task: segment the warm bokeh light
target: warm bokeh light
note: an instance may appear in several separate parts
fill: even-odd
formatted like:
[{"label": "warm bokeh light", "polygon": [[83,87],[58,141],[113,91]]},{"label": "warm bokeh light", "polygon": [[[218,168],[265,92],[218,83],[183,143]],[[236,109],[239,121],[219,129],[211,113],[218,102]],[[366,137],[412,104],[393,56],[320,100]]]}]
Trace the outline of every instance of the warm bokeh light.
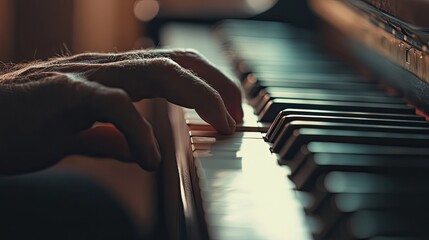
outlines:
[{"label": "warm bokeh light", "polygon": [[156,17],[159,11],[159,2],[154,0],[140,0],[135,3],[134,8],[134,15],[141,21],[146,22],[151,20],[155,17]]}]

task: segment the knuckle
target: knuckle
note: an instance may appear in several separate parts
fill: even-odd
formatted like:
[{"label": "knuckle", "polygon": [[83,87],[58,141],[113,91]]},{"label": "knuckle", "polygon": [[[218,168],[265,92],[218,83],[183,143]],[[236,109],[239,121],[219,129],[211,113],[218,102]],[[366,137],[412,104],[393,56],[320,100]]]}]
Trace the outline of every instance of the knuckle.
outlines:
[{"label": "knuckle", "polygon": [[155,58],[150,60],[149,62],[149,66],[153,68],[161,70],[170,69],[170,68],[178,66],[178,64],[171,59],[169,58],[163,57],[159,57],[161,58]]},{"label": "knuckle", "polygon": [[183,57],[187,58],[188,60],[195,61],[202,61],[204,60],[203,55],[196,50],[191,48],[186,48],[188,49],[184,49],[180,50],[180,55]]},{"label": "knuckle", "polygon": [[203,60],[202,54],[200,54],[197,50],[190,48],[180,48],[176,49],[170,50],[169,56],[173,59],[177,60],[194,61],[199,61]]},{"label": "knuckle", "polygon": [[67,75],[59,73],[46,73],[42,75],[40,75],[40,80],[34,83],[39,86],[43,86],[44,89],[52,91],[59,91],[59,90],[71,88],[73,84],[73,82]]},{"label": "knuckle", "polygon": [[182,50],[186,55],[197,58],[201,56],[201,54],[195,49],[189,48],[184,49]]},{"label": "knuckle", "polygon": [[146,66],[146,71],[149,75],[153,76],[157,76],[157,79],[161,81],[155,81],[158,83],[153,83],[159,86],[165,80],[167,80],[173,76],[177,75],[181,75],[183,73],[183,69],[176,62],[169,58],[165,58],[164,57],[160,58],[157,58],[149,60],[148,64]]},{"label": "knuckle", "polygon": [[49,92],[49,94],[53,96],[57,99],[62,99],[71,106],[81,102],[82,103],[86,102],[86,101],[94,92],[93,88],[89,86],[86,82],[80,81],[76,81],[72,79],[66,75],[61,74],[46,80],[42,86],[44,92]]}]

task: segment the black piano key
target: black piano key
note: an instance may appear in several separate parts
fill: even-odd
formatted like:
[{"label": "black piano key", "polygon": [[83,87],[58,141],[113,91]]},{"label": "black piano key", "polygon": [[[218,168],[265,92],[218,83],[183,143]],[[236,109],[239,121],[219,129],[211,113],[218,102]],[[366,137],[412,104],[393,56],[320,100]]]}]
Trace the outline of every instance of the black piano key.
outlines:
[{"label": "black piano key", "polygon": [[341,83],[327,82],[317,81],[311,82],[301,81],[267,82],[260,81],[250,84],[244,84],[243,88],[245,92],[248,96],[254,97],[263,89],[267,87],[284,88],[292,88],[315,89],[323,89],[348,92],[349,91],[355,91],[376,92],[380,92],[381,90],[377,88],[374,84],[364,83],[353,83],[345,82]]},{"label": "black piano key", "polygon": [[332,205],[327,207],[331,209],[335,209],[344,213],[350,212],[354,212],[359,210],[368,209],[383,209],[387,210],[404,209],[412,209],[429,210],[429,204],[426,203],[429,202],[429,195],[418,192],[413,193],[403,194],[362,194],[346,193],[334,194],[330,196],[330,201]]},{"label": "black piano key", "polygon": [[312,100],[319,100],[338,101],[343,102],[341,101],[352,102],[374,103],[391,104],[406,104],[405,101],[399,98],[389,97],[375,97],[357,96],[353,96],[347,95],[343,93],[339,94],[312,94],[290,93],[266,93],[259,101],[255,107],[255,113],[258,114],[263,110],[265,106],[270,100],[275,99],[289,99]]},{"label": "black piano key", "polygon": [[428,239],[429,235],[427,231],[429,224],[426,213],[415,209],[407,209],[409,210],[397,211],[367,210],[363,210],[350,214],[345,215],[333,229],[330,233],[325,236],[319,236],[315,237],[316,240],[321,239],[330,239],[334,240],[349,239],[375,239],[380,236],[398,236],[404,239]]},{"label": "black piano key", "polygon": [[[360,123],[340,122],[318,121],[307,121],[309,120],[301,121],[292,121],[285,125],[278,135],[273,144],[271,148],[272,152],[277,153],[295,130],[302,128],[327,129],[340,130],[362,131],[377,132],[405,133],[414,133],[429,134],[429,124],[425,127],[406,126],[388,125],[383,125],[377,124],[377,119],[370,119],[372,120],[365,119]],[[351,121],[353,119],[345,119]]]},{"label": "black piano key", "polygon": [[[346,90],[324,89],[315,88],[310,86],[307,88],[280,87],[268,86],[264,86],[263,89],[264,90],[263,94],[270,93],[288,93],[311,94],[345,94],[350,96],[373,97],[378,97],[376,96],[383,97],[392,97],[392,96],[381,90],[377,89],[363,90],[360,92],[355,91],[351,90],[346,91]],[[256,84],[257,82],[253,83]]]},{"label": "black piano key", "polygon": [[353,87],[363,90],[368,89],[371,91],[375,89],[381,91],[374,83],[355,80],[356,81],[348,80],[343,81],[334,75],[320,76],[321,79],[306,79],[304,74],[302,78],[298,77],[300,75],[294,76],[287,75],[282,79],[272,79],[262,80],[256,77],[254,78],[250,74],[243,83],[244,89],[254,86],[268,87],[289,88],[287,87],[296,88],[330,90],[341,90],[348,91]]},{"label": "black piano key", "polygon": [[264,81],[283,81],[294,80],[304,81],[335,82],[358,82],[363,83],[368,82],[360,76],[353,72],[347,73],[342,73],[337,71],[337,69],[331,72],[310,72],[306,71],[300,72],[294,69],[289,69],[292,71],[286,73],[282,72],[262,72],[255,75],[257,79]]},{"label": "black piano key", "polygon": [[406,211],[414,211],[418,210],[423,211],[427,211],[429,206],[427,203],[429,200],[429,195],[420,193],[402,194],[365,194],[343,193],[338,194],[332,194],[328,195],[321,204],[319,208],[310,212],[306,211],[312,218],[316,219],[319,225],[319,229],[313,229],[313,233],[315,234],[317,239],[326,239],[330,232],[334,231],[341,219],[346,218],[352,213],[364,210],[370,210],[395,212]]},{"label": "black piano key", "polygon": [[[308,58],[321,58],[320,55],[308,55],[308,57],[303,56],[299,60],[297,56],[295,62],[285,61],[279,56],[273,56],[270,58],[262,60],[263,55],[243,56],[241,54],[240,59],[236,59],[236,67],[238,71],[243,77],[243,79],[249,74],[256,74],[263,80],[263,76],[268,77],[279,78],[279,76],[298,75],[303,75],[307,74],[308,78],[312,78],[311,74],[315,75],[317,74],[348,75],[346,74],[352,75],[353,70],[343,64],[336,62],[324,62],[319,60],[309,61]],[[345,81],[349,80],[353,80],[353,77],[346,77]],[[359,75],[355,75],[354,79],[359,78]]]},{"label": "black piano key", "polygon": [[[316,52],[310,53],[302,53],[302,56],[299,55],[300,49],[282,49],[277,47],[269,46],[265,43],[264,45],[259,44],[259,48],[266,50],[266,53],[257,52],[242,54],[238,55],[249,64],[251,64],[252,69],[263,71],[267,71],[272,70],[276,72],[280,72],[284,69],[293,67],[310,69],[311,66],[321,69],[324,67],[335,67],[344,66],[344,63],[339,62],[335,62],[325,56],[321,55],[315,47],[314,50]],[[296,57],[296,61],[286,59],[281,55],[286,53],[290,53],[291,57]],[[314,59],[307,62],[309,63],[303,63],[302,60],[311,58],[312,56]],[[245,47],[246,43],[240,43],[240,45],[236,45],[233,47]],[[309,45],[302,45],[302,47],[306,47]],[[248,41],[253,41],[253,39],[249,39]],[[272,44],[276,44],[275,42],[271,42]]]},{"label": "black piano key", "polygon": [[[320,72],[329,71],[329,72],[337,70],[337,71],[341,72],[341,71],[345,72],[348,70],[340,70],[346,66],[342,63],[336,62],[327,62],[323,61],[315,62],[317,61],[309,62],[300,62],[296,61],[294,62],[290,62],[286,64],[282,63],[283,64],[276,65],[273,63],[273,59],[279,61],[282,57],[280,52],[278,56],[271,56],[271,59],[267,59],[267,61],[273,64],[259,65],[255,65],[251,66],[251,67],[255,73],[268,72],[284,73],[286,74],[292,70],[290,69],[294,69],[297,71],[301,71],[301,72],[305,71]],[[262,55],[254,56],[256,59]],[[258,59],[262,61],[262,59]],[[275,58],[278,57],[278,59]]]},{"label": "black piano key", "polygon": [[[261,33],[262,29],[257,29],[262,27],[267,35],[272,39],[284,40],[301,38],[297,31],[294,31],[288,27],[286,27],[282,24],[274,23],[269,25],[265,24],[262,24],[258,22],[252,21],[252,24],[246,24],[248,25],[242,23],[238,24],[233,22],[229,22],[226,24],[222,24],[222,32],[225,32],[225,36],[227,40],[234,41],[240,40],[244,37],[252,38],[261,38]],[[277,24],[279,26],[273,26]]]},{"label": "black piano key", "polygon": [[[348,123],[361,124],[378,125],[399,126],[422,127],[429,127],[429,122],[416,120],[406,120],[386,119],[382,119],[366,117],[338,116],[331,116],[293,115],[287,115],[278,120],[275,129],[270,132],[270,142],[276,142],[279,137],[287,139],[280,135],[286,125],[293,121],[312,121],[329,122]],[[366,116],[371,116],[370,114]]]},{"label": "black piano key", "polygon": [[257,78],[253,73],[245,75],[245,72],[251,72],[251,70],[246,67],[241,66],[244,78],[242,80],[242,87],[249,96],[253,97],[262,89],[269,88],[273,90],[288,91],[290,89],[295,89],[299,91],[304,91],[308,89],[312,89],[320,91],[338,91],[355,92],[358,88],[360,91],[375,92],[383,93],[383,91],[374,84],[370,82],[346,80],[340,81],[339,77],[332,74],[322,75],[317,79],[306,79],[304,75],[295,74],[285,76],[283,80],[276,79],[262,80]]},{"label": "black piano key", "polygon": [[284,145],[279,152],[279,156],[281,160],[291,160],[303,145],[313,142],[329,142],[346,143],[369,144],[377,145],[400,146],[429,147],[429,136],[425,134],[412,134],[380,132],[356,131],[331,130],[321,129],[301,128],[303,129],[296,130]]},{"label": "black piano key", "polygon": [[[341,232],[340,236],[337,232],[345,229],[344,223],[350,224],[347,218],[357,212],[366,211],[384,212],[391,214],[401,214],[405,212],[412,212],[413,215],[418,211],[425,213],[423,208],[403,206],[404,208],[398,207],[395,209],[394,202],[390,204],[391,211],[386,211],[387,205],[383,208],[378,209],[379,204],[374,202],[370,203],[362,203],[358,206],[352,202],[348,202],[349,206],[346,206],[347,210],[341,215],[341,209],[335,213],[335,203],[332,202],[334,196],[341,194],[366,195],[387,195],[394,196],[403,195],[414,196],[419,195],[422,197],[429,195],[429,189],[426,183],[429,179],[429,176],[425,173],[414,174],[414,178],[406,175],[398,175],[384,173],[382,174],[366,173],[348,172],[339,172],[333,171],[321,177],[318,181],[318,187],[316,191],[324,192],[325,196],[320,194],[315,196],[322,196],[323,198],[316,199],[313,207],[310,212],[311,214],[319,217],[328,212],[333,216],[327,218],[323,218],[322,226],[313,237],[316,239],[361,239],[356,235],[351,236],[349,232]],[[379,226],[375,229],[379,235],[384,235],[388,232],[383,232],[390,228],[386,228]],[[403,236],[407,236],[404,229],[409,229],[409,225],[405,228],[401,228],[400,232]],[[391,201],[396,201],[393,197]],[[399,234],[399,231],[394,233]],[[362,239],[366,239],[371,236]]]},{"label": "black piano key", "polygon": [[429,149],[425,148],[406,147],[396,146],[382,146],[376,145],[354,144],[343,143],[321,142],[312,142],[308,144],[303,146],[302,146],[299,153],[290,161],[286,161],[278,160],[279,164],[282,165],[287,164],[290,169],[292,175],[296,174],[300,169],[303,164],[307,159],[307,158],[313,154],[332,154],[355,155],[362,155],[378,157],[388,157],[393,156],[401,159],[412,158],[420,159],[423,157],[429,159]]},{"label": "black piano key", "polygon": [[[324,66],[313,64],[313,68],[309,68],[309,66],[305,65],[290,65],[279,64],[279,59],[265,59],[265,64],[271,65],[269,67],[257,66],[260,64],[254,59],[247,59],[245,60],[240,60],[236,62],[236,67],[243,78],[242,79],[246,78],[248,74],[257,74],[259,79],[272,78],[274,79],[279,78],[286,76],[290,74],[322,74],[338,76],[345,76],[346,81],[348,80],[353,81],[356,79],[361,78],[355,74],[353,70],[347,67],[339,67],[338,65],[332,64],[328,66]],[[271,69],[277,71],[268,71]],[[277,63],[280,66],[275,66]],[[352,74],[355,77],[351,77]],[[309,78],[313,78],[310,75]]]},{"label": "black piano key", "polygon": [[368,240],[426,240],[426,238],[413,237],[401,236],[400,237],[396,236],[378,236],[376,237],[371,238]]},{"label": "black piano key", "polygon": [[281,111],[276,117],[273,122],[266,134],[265,139],[270,142],[273,142],[274,135],[273,133],[280,130],[278,128],[283,127],[279,123],[283,116],[294,115],[303,115],[326,116],[349,117],[360,118],[372,118],[385,119],[408,120],[421,121],[425,121],[425,118],[423,116],[412,114],[404,115],[406,114],[393,114],[377,113],[359,112],[337,111],[322,110],[306,109],[287,109]]},{"label": "black piano key", "polygon": [[293,115],[309,115],[326,116],[349,117],[373,118],[382,119],[407,120],[426,121],[424,116],[414,114],[397,114],[387,113],[365,112],[339,111],[324,110],[314,109],[297,109],[291,108],[280,111],[282,116]]},{"label": "black piano key", "polygon": [[415,114],[415,110],[414,108],[404,104],[391,104],[369,103],[343,102],[328,101],[304,100],[295,100],[273,99],[267,103],[263,111],[258,115],[258,119],[262,122],[272,122],[279,112],[282,110],[290,108],[315,109],[328,110],[340,111],[361,112],[390,113],[403,114]]},{"label": "black piano key", "polygon": [[[257,83],[263,86],[270,87],[268,86],[279,87],[287,87],[291,85],[291,87],[296,86],[299,88],[305,87],[310,85],[312,88],[321,89],[330,89],[332,90],[337,88],[341,90],[345,89],[349,89],[353,87],[360,89],[377,89],[377,86],[377,85],[371,82],[365,82],[361,80],[354,78],[349,78],[348,81],[346,76],[343,80],[341,76],[337,76],[332,74],[325,75],[321,74],[317,77],[316,73],[313,75],[299,74],[289,74],[291,75],[286,75],[281,79],[261,79],[257,77]],[[378,89],[380,91],[382,89]]]},{"label": "black piano key", "polygon": [[302,147],[302,151],[313,153],[328,153],[351,154],[357,154],[380,155],[389,155],[412,156],[429,156],[429,148],[408,146],[393,146],[361,144],[347,143],[323,142],[312,142]]},{"label": "black piano key", "polygon": [[401,175],[397,176],[390,174],[365,173],[353,172],[341,172],[333,171],[323,176],[318,180],[319,184],[317,190],[329,193],[343,193],[366,194],[416,194],[416,193],[429,195],[429,186],[427,182],[429,179],[429,175],[425,173],[420,174],[416,174],[412,177],[405,175]]},{"label": "black piano key", "polygon": [[[314,75],[331,75],[337,77],[344,77],[345,81],[356,81],[371,82],[356,74],[356,73],[353,69],[347,66],[341,67],[340,68],[336,66],[332,66],[328,68],[322,68],[318,67],[314,69],[310,69],[284,68],[279,72],[257,71],[257,75],[258,79],[281,79],[291,74],[307,75],[311,79],[315,79]],[[246,59],[246,62],[251,69],[251,66],[256,66],[260,64],[258,60],[254,60]],[[265,64],[282,65],[281,62],[266,60]]]},{"label": "black piano key", "polygon": [[[300,151],[296,154],[292,160],[287,161],[277,160],[280,165],[287,164],[290,170],[290,175],[293,176],[298,173],[309,158],[311,158],[312,154],[321,154],[360,155],[379,157],[390,157],[403,159],[416,157],[418,159],[422,156],[429,156],[429,149],[412,147],[388,146],[357,144],[339,143],[321,142],[312,142],[301,147]],[[419,160],[410,160],[408,165],[413,166],[413,164],[420,163]]]},{"label": "black piano key", "polygon": [[345,94],[350,96],[363,97],[392,97],[386,93],[382,91],[372,90],[367,91],[363,90],[358,92],[359,91],[349,91],[341,90],[343,91],[326,89],[306,88],[292,88],[270,87],[264,87],[258,90],[253,96],[248,95],[253,102],[259,103],[262,99],[267,93],[277,93],[281,94],[286,93],[292,93],[305,95],[308,94],[316,94],[314,95],[321,94],[319,95],[328,94],[333,94],[331,95],[340,94]]},{"label": "black piano key", "polygon": [[367,172],[376,173],[393,173],[399,175],[406,175],[411,177],[418,172],[428,172],[429,168],[429,155],[423,156],[409,156],[387,155],[378,156],[368,155],[364,155],[321,153],[316,154],[308,154],[306,158],[304,159],[301,167],[290,175],[290,178],[295,184],[297,190],[304,191],[314,188],[314,185],[318,177],[331,171]]},{"label": "black piano key", "polygon": [[411,177],[407,175],[400,175],[396,176],[391,174],[387,174],[358,172],[344,172],[333,171],[319,177],[313,189],[309,190],[313,199],[311,200],[311,204],[307,204],[306,211],[312,213],[318,210],[331,195],[336,194],[397,194],[420,194],[429,195],[429,187],[427,184],[429,177],[426,173],[416,173]]},{"label": "black piano key", "polygon": [[306,205],[304,205],[307,214],[319,214],[327,204],[332,208],[332,196],[340,194],[349,194],[360,195],[364,194],[369,195],[390,195],[395,196],[402,195],[417,196],[415,195],[428,196],[429,194],[429,190],[426,183],[429,179],[427,174],[421,171],[416,173],[411,177],[408,175],[397,175],[385,173],[351,172],[341,171],[343,172],[333,171],[320,176],[317,180],[312,189],[307,192],[298,191],[298,196],[305,196]]},{"label": "black piano key", "polygon": [[[319,49],[312,47],[313,52],[304,52],[304,49],[312,46],[305,43],[295,49],[289,48],[285,48],[279,45],[280,43],[273,41],[266,42],[262,44],[260,42],[256,42],[254,38],[242,38],[242,39],[252,43],[240,42],[232,47],[241,48],[245,54],[237,54],[250,65],[253,69],[261,71],[267,71],[274,70],[271,72],[281,72],[293,67],[299,68],[310,69],[313,67],[317,69],[323,69],[323,67],[332,68],[338,68],[336,69],[347,66],[342,62],[336,61],[333,59],[322,54]],[[249,52],[243,49],[247,47],[255,46],[256,44],[258,48],[266,50],[266,52],[258,51]],[[291,58],[295,58],[296,59],[284,58],[284,54],[289,54]]]}]

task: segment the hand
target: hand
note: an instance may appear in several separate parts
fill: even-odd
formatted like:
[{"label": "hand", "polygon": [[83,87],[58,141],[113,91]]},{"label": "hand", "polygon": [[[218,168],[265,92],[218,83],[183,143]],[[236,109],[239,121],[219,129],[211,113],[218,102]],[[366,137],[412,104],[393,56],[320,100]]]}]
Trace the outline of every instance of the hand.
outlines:
[{"label": "hand", "polygon": [[[110,157],[125,161],[135,161],[143,168],[149,170],[155,169],[160,161],[159,149],[150,124],[138,114],[132,103],[145,98],[162,97],[173,103],[197,110],[200,116],[222,133],[228,134],[234,131],[236,121],[241,121],[243,114],[241,108],[241,96],[238,87],[200,55],[193,51],[175,50],[156,50],[154,51],[138,51],[115,54],[100,54],[90,53],[54,59],[18,67],[0,77],[0,173],[13,173],[34,171],[53,165],[65,156],[72,154],[81,154],[100,157]],[[95,122],[112,123],[115,127],[92,127]]]}]

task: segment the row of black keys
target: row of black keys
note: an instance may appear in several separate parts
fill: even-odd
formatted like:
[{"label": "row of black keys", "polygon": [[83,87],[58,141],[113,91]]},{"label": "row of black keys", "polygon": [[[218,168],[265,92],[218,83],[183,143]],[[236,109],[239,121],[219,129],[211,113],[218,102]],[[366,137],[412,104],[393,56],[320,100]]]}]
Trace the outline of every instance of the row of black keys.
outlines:
[{"label": "row of black keys", "polygon": [[[280,113],[278,121],[284,124],[281,132],[276,135],[274,124],[265,137],[272,140],[272,151],[279,154],[279,163],[288,165],[291,171],[289,177],[295,184],[297,190],[312,194],[312,203],[306,206],[306,212],[320,221],[322,225],[313,230],[316,239],[363,239],[379,235],[408,235],[422,238],[427,237],[426,228],[429,224],[425,220],[429,189],[426,185],[429,179],[429,124],[422,120],[400,120],[384,119],[389,124],[400,121],[403,126],[381,125],[370,121],[365,124],[357,124],[352,122],[371,119],[369,118],[346,118],[309,115],[288,115],[288,112],[296,114],[299,110],[288,109]],[[344,224],[357,228],[349,232],[341,232],[350,230]],[[367,222],[376,216],[380,221]],[[312,112],[306,109],[305,114]],[[422,215],[417,214],[421,210]],[[371,223],[372,227],[367,226]]]},{"label": "row of black keys", "polygon": [[[373,83],[364,81],[341,63],[327,57],[309,44],[307,39],[295,38],[288,28],[283,35],[280,30],[281,26],[266,24],[256,25],[243,24],[227,24],[227,43],[238,58],[236,60],[244,91],[261,122],[274,122],[264,138],[272,144],[271,151],[278,155],[279,164],[289,166],[291,172],[289,177],[293,181],[305,204],[305,211],[311,219],[316,219],[310,225],[315,239],[427,239],[429,234],[426,230],[429,224],[426,220],[426,210],[429,206],[429,188],[427,184],[429,180],[429,124],[424,117],[415,114],[415,109],[399,98],[391,96],[381,90]],[[259,46],[264,51],[255,51]]]}]

